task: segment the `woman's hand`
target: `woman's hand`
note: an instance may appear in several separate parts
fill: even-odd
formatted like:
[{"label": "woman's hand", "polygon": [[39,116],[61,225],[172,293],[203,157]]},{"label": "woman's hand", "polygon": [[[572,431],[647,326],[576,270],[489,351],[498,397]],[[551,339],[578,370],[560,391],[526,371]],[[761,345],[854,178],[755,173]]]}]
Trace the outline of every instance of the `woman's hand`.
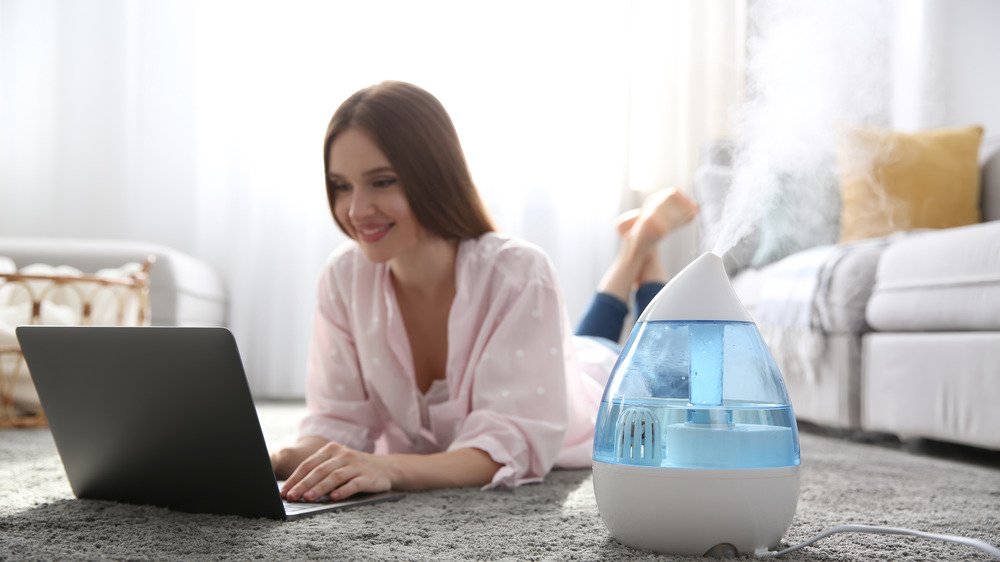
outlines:
[{"label": "woman's hand", "polygon": [[323,446],[330,442],[322,438],[313,436],[302,437],[295,446],[284,448],[270,455],[273,470],[277,480],[285,480],[289,478],[293,472],[299,465]]},{"label": "woman's hand", "polygon": [[[447,487],[480,486],[489,483],[501,465],[493,460],[486,452],[472,447],[432,454],[397,454],[379,455],[362,452],[316,437],[303,437],[295,447],[284,449],[272,455],[272,462],[277,476],[286,480],[280,492],[282,498],[291,501],[315,501],[325,495],[336,501],[341,500],[360,492],[379,492],[391,490],[413,491]],[[291,463],[290,475],[278,471]]]},{"label": "woman's hand", "polygon": [[361,452],[336,443],[329,442],[317,449],[296,467],[288,477],[281,491],[281,497],[289,501],[315,501],[328,493],[331,500],[341,500],[359,492],[380,492],[392,489],[393,483],[391,462],[387,456]]}]

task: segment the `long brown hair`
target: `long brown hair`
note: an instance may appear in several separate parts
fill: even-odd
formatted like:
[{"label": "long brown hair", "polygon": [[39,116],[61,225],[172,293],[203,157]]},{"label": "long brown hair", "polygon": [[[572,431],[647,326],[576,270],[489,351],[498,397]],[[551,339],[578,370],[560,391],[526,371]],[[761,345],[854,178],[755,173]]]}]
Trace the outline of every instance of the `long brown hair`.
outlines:
[{"label": "long brown hair", "polygon": [[345,130],[355,127],[367,132],[389,161],[399,178],[409,205],[419,223],[430,233],[446,239],[474,238],[496,229],[474,185],[454,125],[442,104],[430,93],[407,82],[386,81],[358,91],[342,103],[331,119],[324,142],[324,172],[330,209],[339,227],[349,236],[349,232],[337,218],[334,209],[336,193],[329,176],[330,149],[335,139]]}]

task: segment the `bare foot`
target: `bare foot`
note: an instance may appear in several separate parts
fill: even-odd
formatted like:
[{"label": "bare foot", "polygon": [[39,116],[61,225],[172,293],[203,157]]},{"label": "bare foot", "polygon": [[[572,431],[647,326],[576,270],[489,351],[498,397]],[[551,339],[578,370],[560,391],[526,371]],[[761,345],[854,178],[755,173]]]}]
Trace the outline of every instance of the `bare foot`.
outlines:
[{"label": "bare foot", "polygon": [[653,242],[662,238],[675,229],[693,220],[699,209],[696,202],[675,188],[670,188],[658,191],[650,195],[643,204],[636,218],[630,226],[628,233],[636,236],[641,240]]},{"label": "bare foot", "polygon": [[698,206],[693,200],[677,190],[672,188],[658,191],[648,197],[640,209],[634,209],[621,214],[616,221],[616,230],[623,240],[618,255],[598,285],[598,290],[614,295],[626,302],[630,291],[637,285],[652,281],[666,282],[666,270],[656,251],[658,241],[675,229],[691,221],[698,213]]},{"label": "bare foot", "polygon": [[640,215],[641,209],[635,208],[637,209],[632,209],[623,213],[617,218],[616,225],[616,230],[620,237],[624,237],[636,222]]}]

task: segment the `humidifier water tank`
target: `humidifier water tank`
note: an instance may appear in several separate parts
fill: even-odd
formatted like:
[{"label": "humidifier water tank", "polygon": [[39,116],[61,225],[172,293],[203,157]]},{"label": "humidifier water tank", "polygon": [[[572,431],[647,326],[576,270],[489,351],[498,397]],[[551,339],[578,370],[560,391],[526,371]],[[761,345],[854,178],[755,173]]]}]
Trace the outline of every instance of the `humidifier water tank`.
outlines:
[{"label": "humidifier water tank", "polygon": [[593,480],[599,512],[611,535],[625,545],[664,553],[702,555],[721,544],[749,553],[776,546],[794,517],[799,491],[799,443],[796,423],[780,372],[754,324],[733,291],[720,258],[708,252],[690,264],[660,291],[638,320],[612,372],[597,416],[593,460]]}]

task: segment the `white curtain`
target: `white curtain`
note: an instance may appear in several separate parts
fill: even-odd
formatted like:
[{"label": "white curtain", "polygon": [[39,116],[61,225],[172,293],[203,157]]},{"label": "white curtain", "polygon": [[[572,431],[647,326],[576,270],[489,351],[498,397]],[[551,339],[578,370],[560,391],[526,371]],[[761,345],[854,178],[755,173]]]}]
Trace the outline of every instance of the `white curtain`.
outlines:
[{"label": "white curtain", "polygon": [[[578,318],[617,246],[613,231],[614,216],[636,200],[630,187],[645,191],[666,184],[687,185],[702,137],[725,134],[727,106],[739,99],[738,84],[719,85],[702,75],[741,76],[740,57],[731,37],[740,37],[741,2],[506,1],[342,2],[292,0],[256,1],[0,0],[0,235],[126,238],[165,244],[198,257],[217,269],[229,288],[231,328],[238,338],[253,391],[260,396],[301,396],[316,281],[328,253],[344,239],[330,219],[325,199],[320,148],[328,119],[341,100],[359,88],[387,79],[412,81],[438,96],[454,118],[476,181],[502,230],[543,246],[561,275],[571,319]],[[676,258],[691,259],[692,243]]]},{"label": "white curtain", "polygon": [[[743,98],[746,45],[747,7],[743,1],[688,1],[634,0],[627,58],[630,69],[629,118],[626,182],[630,189],[624,192],[623,207],[639,206],[645,194],[670,185],[688,191],[705,143],[734,135],[734,120]],[[669,237],[660,251],[669,272],[676,272],[696,257],[697,231],[690,226]]]}]

